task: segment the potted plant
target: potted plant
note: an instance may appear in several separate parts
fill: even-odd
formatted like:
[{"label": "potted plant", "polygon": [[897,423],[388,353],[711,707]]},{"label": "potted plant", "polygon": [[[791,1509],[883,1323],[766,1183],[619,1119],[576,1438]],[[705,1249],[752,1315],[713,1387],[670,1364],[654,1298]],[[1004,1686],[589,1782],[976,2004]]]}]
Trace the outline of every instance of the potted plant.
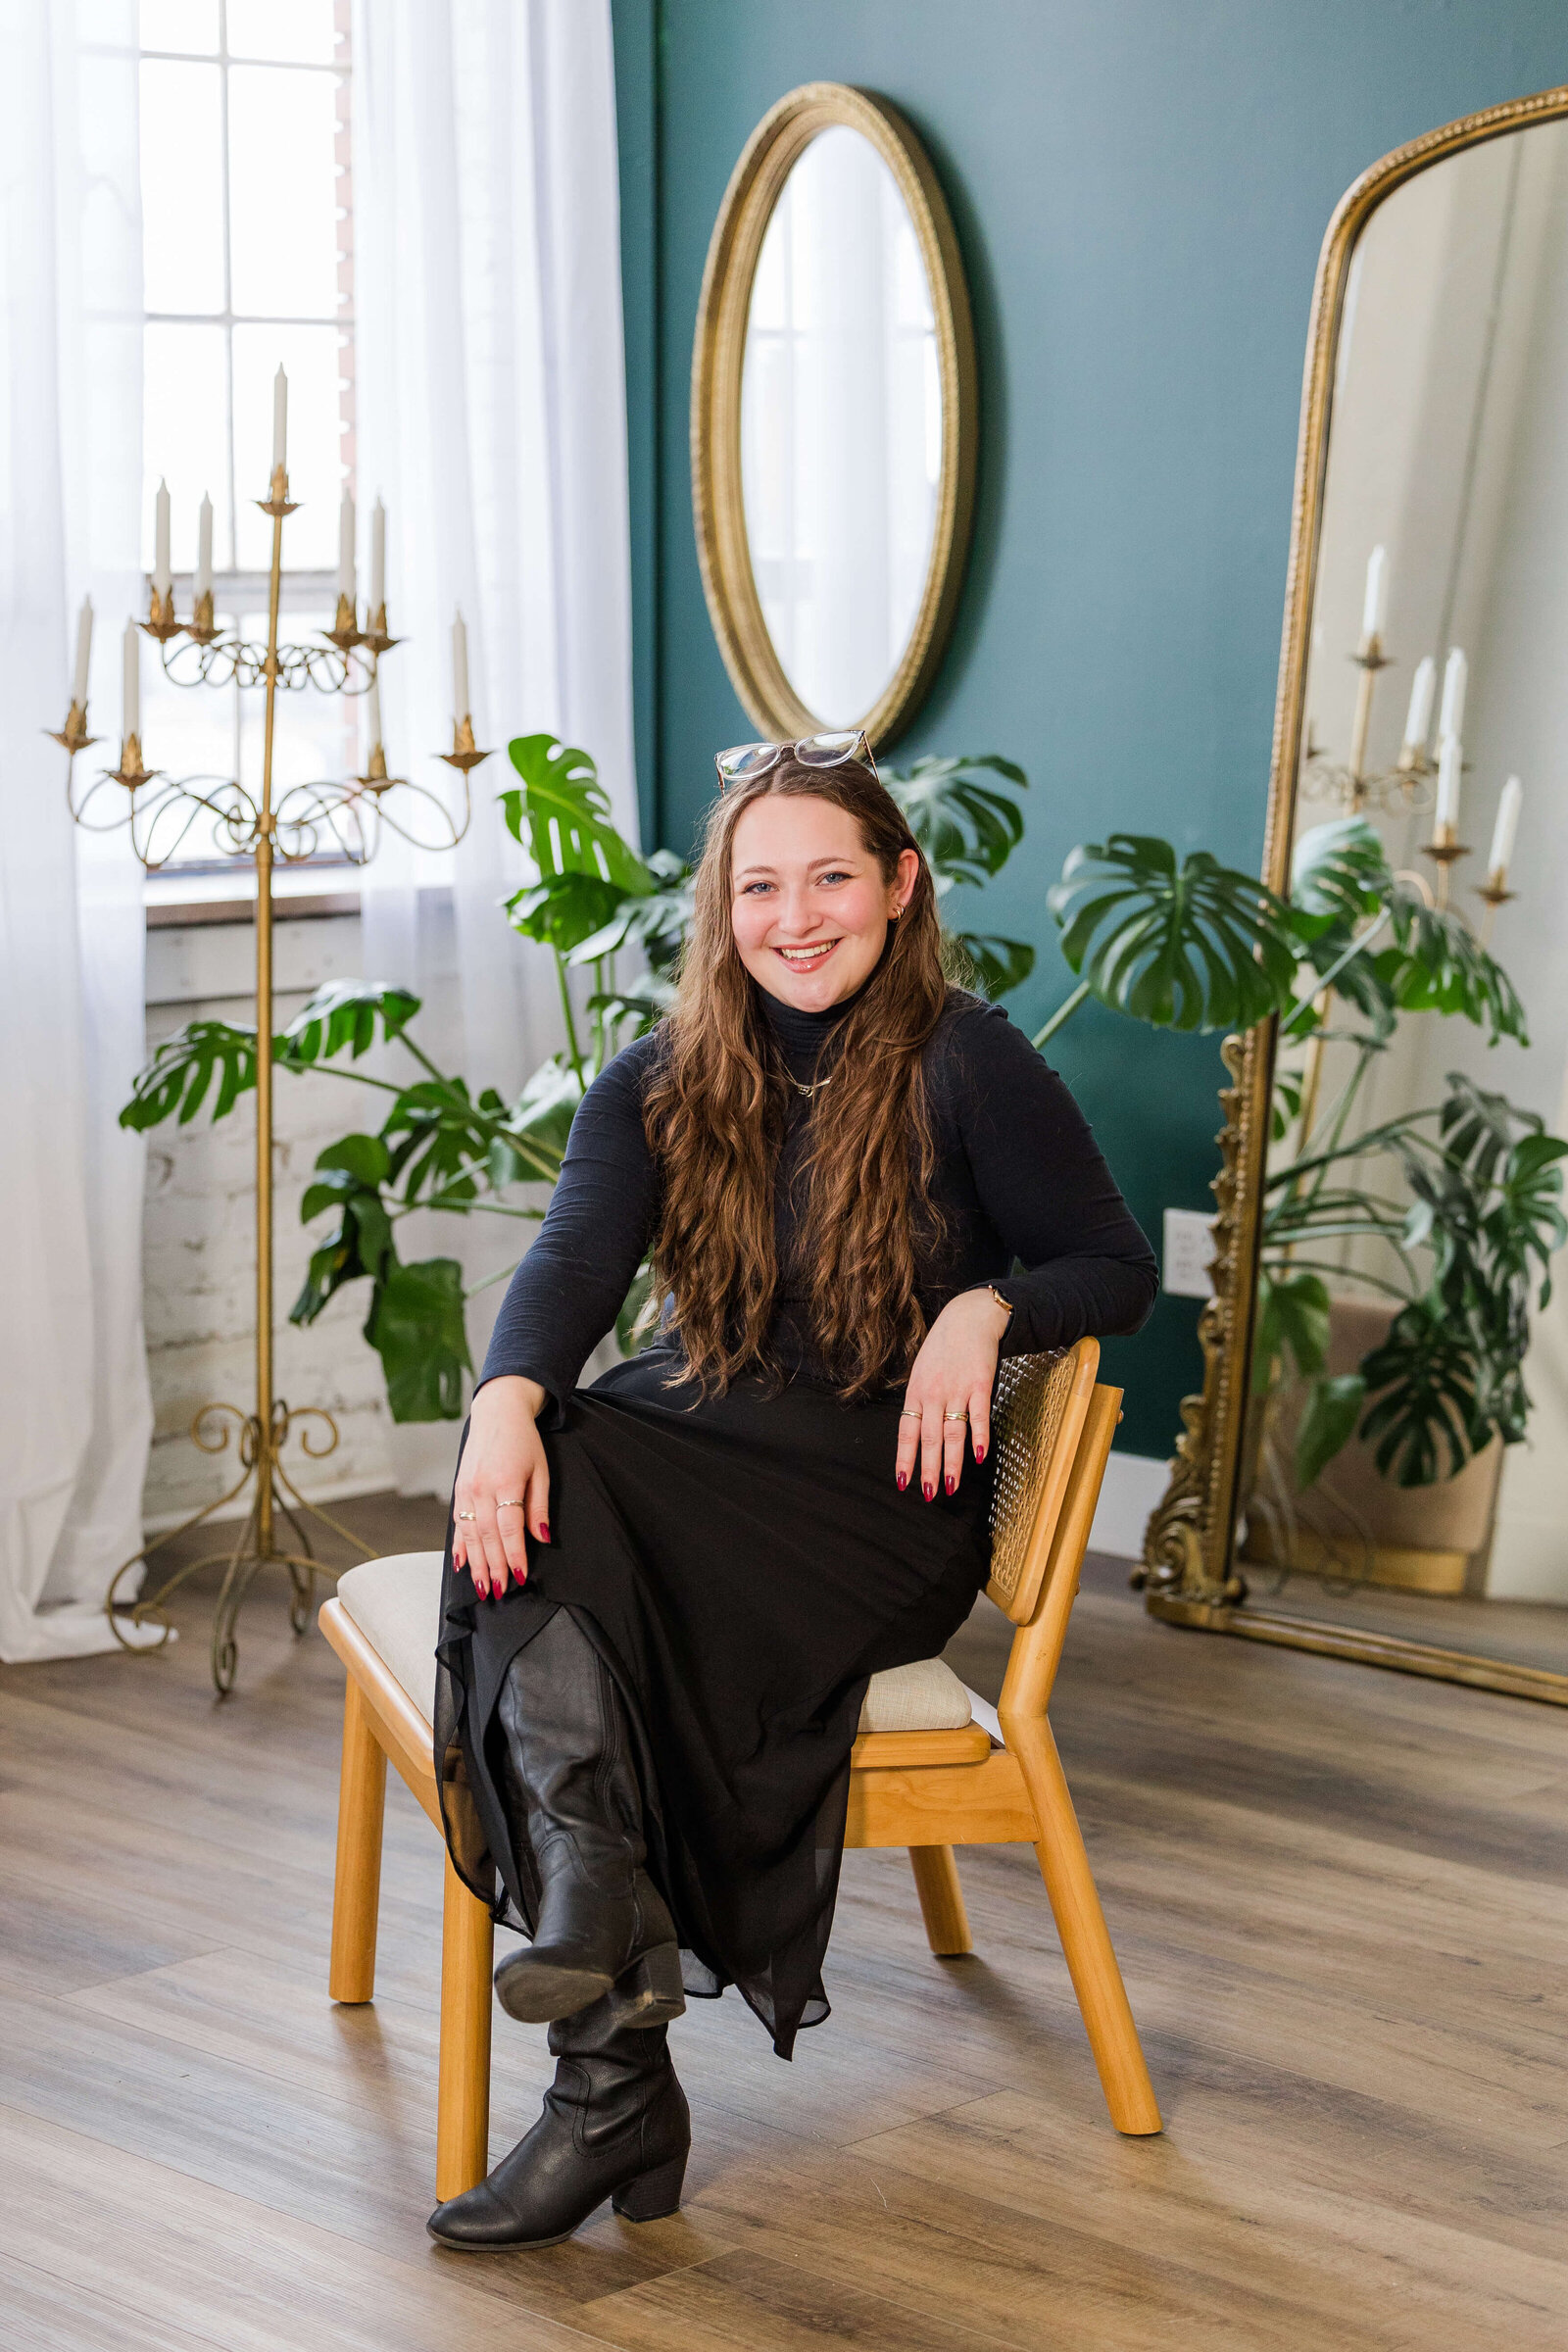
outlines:
[{"label": "potted plant", "polygon": [[[369,1282],[365,1337],[382,1357],[391,1418],[400,1422],[461,1418],[469,1359],[463,1266],[450,1255],[409,1262],[398,1251],[398,1226],[417,1209],[537,1223],[546,1212],[538,1191],[557,1180],[577,1103],[612,1054],[662,1016],[692,917],[690,867],[664,850],[641,858],[616,831],[591,756],[541,733],[514,739],[508,749],[518,781],[502,796],[508,825],[528,851],[538,878],[506,902],[514,929],[553,957],[566,1041],[510,1101],[439,1066],[417,1039],[418,999],[403,988],[373,981],[333,982],[316,993],[275,1042],[276,1068],[299,1076],[326,1066],[386,1099],[379,1127],[343,1136],[320,1153],[300,1208],[305,1222],[329,1213],[332,1227],[314,1252],[290,1321],[309,1326],[346,1284]],[[996,754],[927,758],[885,775],[931,865],[940,898],[960,884],[982,885],[1001,869],[1023,835],[1024,770]],[[194,1119],[207,1103],[218,1120],[255,1084],[255,1032],[240,1025],[203,1019],[164,1041],[137,1079],[121,1122],[136,1130]],[[990,933],[950,933],[954,975],[995,997],[1016,986],[1034,967],[1033,947]],[[407,1074],[397,1078],[356,1067],[377,1040],[408,1059]],[[627,1349],[646,1295],[646,1269],[623,1308],[616,1334]],[[587,969],[587,1004],[574,1006],[569,975]]]}]

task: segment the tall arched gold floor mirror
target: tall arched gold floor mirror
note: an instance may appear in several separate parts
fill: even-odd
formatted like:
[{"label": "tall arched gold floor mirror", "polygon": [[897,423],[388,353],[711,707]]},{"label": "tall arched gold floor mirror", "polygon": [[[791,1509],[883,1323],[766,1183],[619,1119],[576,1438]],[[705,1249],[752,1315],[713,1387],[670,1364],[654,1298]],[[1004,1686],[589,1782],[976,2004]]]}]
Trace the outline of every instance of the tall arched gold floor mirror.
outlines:
[{"label": "tall arched gold floor mirror", "polygon": [[[1265,880],[1319,921],[1324,946],[1299,1015],[1228,1042],[1213,1297],[1202,1314],[1203,1394],[1188,1400],[1170,1486],[1148,1530],[1147,1605],[1164,1619],[1568,1705],[1568,1297],[1544,1298],[1543,1276],[1561,1232],[1549,1137],[1568,1128],[1568,89],[1556,89],[1452,122],[1384,158],[1348,189],[1328,226],[1315,284],[1306,358],[1264,865]],[[1350,858],[1360,876],[1336,899],[1322,877]]]}]

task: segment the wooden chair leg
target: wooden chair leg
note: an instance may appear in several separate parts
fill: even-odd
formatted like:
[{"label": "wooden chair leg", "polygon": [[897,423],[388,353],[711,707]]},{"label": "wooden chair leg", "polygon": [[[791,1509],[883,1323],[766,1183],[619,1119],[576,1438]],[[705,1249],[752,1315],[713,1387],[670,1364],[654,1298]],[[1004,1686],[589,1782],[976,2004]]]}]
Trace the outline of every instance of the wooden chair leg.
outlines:
[{"label": "wooden chair leg", "polygon": [[1041,1718],[1015,1751],[1044,1836],[1035,1849],[1114,2128],[1131,2136],[1160,2132],[1161,2119],[1050,1724]]},{"label": "wooden chair leg", "polygon": [[952,1845],[910,1846],[908,1852],[930,1948],[937,1956],[960,1956],[970,1954],[973,1948],[965,1905]]},{"label": "wooden chair leg", "polygon": [[459,1878],[448,1855],[445,1865],[445,1884],[437,2134],[436,2194],[443,2201],[475,2186],[488,2172],[489,2091],[492,2009],[493,1924],[489,1910]]},{"label": "wooden chair leg", "polygon": [[351,1675],[346,1685],[329,1978],[330,1998],[341,2003],[367,2003],[373,1999],[387,1758],[371,1729],[360,1688]]}]

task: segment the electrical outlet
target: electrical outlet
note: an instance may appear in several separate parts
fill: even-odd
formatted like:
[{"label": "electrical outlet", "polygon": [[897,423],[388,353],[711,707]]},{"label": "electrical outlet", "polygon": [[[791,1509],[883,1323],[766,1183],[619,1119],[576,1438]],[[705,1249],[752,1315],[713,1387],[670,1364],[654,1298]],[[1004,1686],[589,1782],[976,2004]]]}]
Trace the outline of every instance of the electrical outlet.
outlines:
[{"label": "electrical outlet", "polygon": [[1207,1299],[1214,1295],[1208,1268],[1214,1250],[1212,1214],[1197,1210],[1166,1207],[1163,1218],[1163,1264],[1162,1287],[1167,1295]]}]

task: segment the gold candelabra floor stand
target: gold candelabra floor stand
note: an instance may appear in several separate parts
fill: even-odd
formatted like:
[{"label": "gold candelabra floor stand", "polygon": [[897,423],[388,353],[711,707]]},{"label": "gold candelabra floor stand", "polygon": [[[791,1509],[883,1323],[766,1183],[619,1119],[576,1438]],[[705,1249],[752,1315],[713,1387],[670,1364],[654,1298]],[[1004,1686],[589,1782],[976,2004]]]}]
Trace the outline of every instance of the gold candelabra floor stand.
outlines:
[{"label": "gold candelabra floor stand", "polygon": [[[68,754],[67,803],[74,821],[104,832],[125,828],[138,860],[151,872],[167,862],[204,812],[232,853],[251,857],[256,874],[256,1410],[213,1402],[195,1416],[191,1436],[204,1452],[222,1452],[236,1427],[240,1476],[223,1494],[132,1555],[116,1572],[104,1604],[116,1636],[126,1646],[161,1648],[173,1629],[163,1609],[173,1592],[201,1568],[226,1562],[212,1634],[213,1680],[220,1695],[234,1686],[237,1619],[251,1585],[264,1567],[282,1566],[291,1582],[290,1620],[297,1635],[307,1630],[317,1574],[328,1574],[314,1554],[302,1513],[329,1528],[365,1557],[374,1556],[339,1521],[301,1495],[279,1461],[293,1425],[321,1423],[328,1441],[318,1446],[301,1426],[300,1448],[313,1459],[331,1453],[340,1442],[335,1420],[321,1407],[291,1409],[273,1396],[272,1171],[272,873],[275,860],[297,864],[329,834],[356,864],[372,859],[384,825],[423,848],[454,849],[466,831],[471,810],[470,770],[491,756],[477,746],[469,713],[455,712],[453,751],[439,755],[462,778],[462,817],[428,788],[389,773],[379,732],[378,692],[367,708],[374,713],[364,775],[272,789],[276,694],[304,689],[359,696],[377,688],[379,660],[399,641],[389,633],[385,604],[378,592],[363,631],[352,597],[340,593],[334,626],[318,646],[279,642],[283,521],[292,514],[279,407],[269,497],[256,502],[272,523],[266,646],[219,635],[211,586],[196,597],[188,622],[175,612],[172,586],[153,583],[144,632],[158,643],[165,676],[180,687],[238,684],[265,688],[262,768],[259,794],[232,778],[173,778],[146,765],[141,752],[135,664],[127,649],[127,701],[119,766],[103,770],[78,800],[74,786],[74,758],[91,744],[83,683],[55,738]],[[252,1501],[236,1542],[179,1566],[149,1595],[122,1602],[124,1580],[168,1544],[238,1498],[250,1487]],[[408,802],[436,815],[437,838],[422,843],[395,811]],[[163,1627],[162,1641],[131,1643],[125,1628]],[[298,1550],[279,1541],[279,1526],[292,1530]],[[108,819],[94,810],[110,787],[110,795]]]},{"label": "gold candelabra floor stand", "polygon": [[[225,1492],[127,1558],[115,1573],[104,1602],[110,1625],[122,1646],[141,1652],[163,1648],[174,1630],[166,1608],[175,1592],[201,1570],[221,1562],[225,1569],[212,1622],[211,1658],[214,1685],[220,1696],[233,1689],[237,1667],[236,1624],[251,1587],[263,1568],[286,1569],[291,1587],[289,1621],[297,1637],[309,1630],[318,1576],[336,1577],[315,1554],[305,1517],[318,1521],[366,1559],[375,1554],[333,1515],[301,1494],[279,1460],[290,1435],[297,1432],[302,1451],[314,1460],[335,1451],[340,1436],[333,1416],[322,1407],[289,1408],[282,1399],[272,1399],[270,1424],[230,1403],[204,1405],[191,1424],[191,1439],[206,1453],[222,1453],[234,1433],[241,1475]],[[150,1592],[128,1601],[121,1598],[124,1580],[168,1545],[212,1518],[250,1487],[251,1504],[234,1540],[179,1565]],[[162,1627],[162,1639],[151,1642],[127,1640],[126,1628]],[[310,1424],[323,1423],[327,1442],[313,1444]],[[297,1550],[278,1540],[280,1524],[292,1532]]]}]

